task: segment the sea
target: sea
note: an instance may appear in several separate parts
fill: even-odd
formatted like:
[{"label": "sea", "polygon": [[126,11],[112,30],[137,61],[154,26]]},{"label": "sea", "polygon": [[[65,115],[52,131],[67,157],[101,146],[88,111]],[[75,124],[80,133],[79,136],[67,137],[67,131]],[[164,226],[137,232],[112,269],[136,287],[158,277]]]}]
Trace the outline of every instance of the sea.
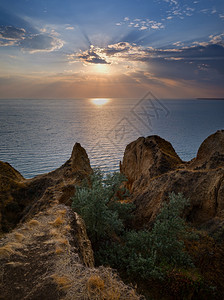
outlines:
[{"label": "sea", "polygon": [[88,154],[92,167],[99,167],[105,172],[119,171],[119,162],[122,160],[126,145],[142,136],[158,135],[170,142],[182,160],[189,161],[195,157],[199,147],[203,140],[216,131],[224,128],[224,101],[218,100],[184,99],[159,99],[149,93],[141,98],[126,99],[112,98],[93,98],[61,100],[17,99],[0,99],[0,160],[9,163],[26,178],[31,178],[39,174],[50,172],[59,167],[68,160],[71,155],[74,144],[78,142],[84,147]]}]

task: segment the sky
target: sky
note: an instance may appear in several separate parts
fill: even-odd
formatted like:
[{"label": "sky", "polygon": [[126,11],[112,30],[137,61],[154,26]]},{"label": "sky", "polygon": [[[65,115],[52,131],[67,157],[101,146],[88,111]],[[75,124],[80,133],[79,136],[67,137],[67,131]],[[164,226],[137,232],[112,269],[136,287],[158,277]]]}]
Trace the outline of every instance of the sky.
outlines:
[{"label": "sky", "polygon": [[224,0],[218,0],[105,0],[0,0],[0,98],[5,99],[12,98],[59,99],[93,97],[110,97],[129,98],[142,97],[146,92],[150,91],[160,98],[224,97]]}]

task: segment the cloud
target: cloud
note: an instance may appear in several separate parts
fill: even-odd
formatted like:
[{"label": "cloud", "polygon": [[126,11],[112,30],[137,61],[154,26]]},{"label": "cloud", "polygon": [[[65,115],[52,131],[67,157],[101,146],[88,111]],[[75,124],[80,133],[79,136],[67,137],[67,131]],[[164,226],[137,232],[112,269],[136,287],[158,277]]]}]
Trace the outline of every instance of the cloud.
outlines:
[{"label": "cloud", "polygon": [[53,36],[52,36],[45,34],[35,34],[37,35],[32,35],[27,37],[19,42],[19,46],[25,51],[29,51],[30,53],[41,52],[49,52],[62,48],[63,44],[63,42],[59,39]]},{"label": "cloud", "polygon": [[126,42],[120,42],[112,45],[108,45],[106,48],[102,49],[102,51],[101,52],[106,54],[108,56],[112,56],[118,53],[125,52],[126,52],[132,47],[131,44],[130,44]]},{"label": "cloud", "polygon": [[69,26],[64,29],[69,30],[74,30],[76,28],[72,26]]},{"label": "cloud", "polygon": [[21,28],[16,28],[12,26],[0,26],[0,46],[10,46],[17,45],[19,41],[23,40],[25,37],[26,32],[25,29]]},{"label": "cloud", "polygon": [[140,31],[145,30],[156,29],[158,29],[156,30],[165,28],[165,26],[163,23],[155,21],[155,20],[148,19],[144,19],[136,18],[132,20],[128,17],[125,17],[123,21],[123,22],[116,23],[117,26],[126,25],[126,26],[135,28]]},{"label": "cloud", "polygon": [[178,41],[172,44],[175,46],[180,47],[184,45],[181,41]]},{"label": "cloud", "polygon": [[96,48],[91,45],[90,49],[85,51],[81,51],[80,53],[77,53],[69,55],[68,54],[68,58],[70,62],[75,62],[80,61],[87,64],[111,64],[103,57],[102,52],[103,52],[102,49],[98,48]]},{"label": "cloud", "polygon": [[18,40],[23,39],[26,32],[25,29],[21,28],[16,28],[12,26],[0,26],[0,38],[8,40]]},{"label": "cloud", "polygon": [[0,46],[17,46],[21,48],[21,49],[25,51],[29,51],[30,53],[41,52],[48,52],[53,51],[59,49],[63,46],[63,41],[56,37],[58,35],[54,33],[56,32],[48,33],[47,33],[45,29],[40,30],[40,32],[38,33],[33,34],[27,33],[25,29],[23,28],[18,28],[11,26],[1,26],[0,29]]},{"label": "cloud", "polygon": [[183,47],[182,43],[179,41],[175,43],[173,49],[172,47],[165,49],[160,48],[144,47],[134,44],[135,43],[122,42],[111,44],[106,47],[92,47],[88,50],[77,53],[70,56],[70,61],[81,61],[85,63],[98,64],[105,64],[118,65],[120,69],[123,66],[124,73],[128,70],[140,70],[142,69],[150,71],[150,79],[162,77],[167,80],[196,80],[199,82],[212,82],[215,84],[224,80],[224,47],[223,40],[224,34],[220,34],[218,35],[210,36],[208,42],[204,42],[203,45],[196,42],[188,46]]},{"label": "cloud", "polygon": [[141,26],[139,30],[145,30],[149,28],[146,26]]},{"label": "cloud", "polygon": [[224,46],[224,41],[223,43],[224,37],[224,33],[217,35],[211,35],[209,36],[210,40],[210,43],[217,44],[223,44]]}]

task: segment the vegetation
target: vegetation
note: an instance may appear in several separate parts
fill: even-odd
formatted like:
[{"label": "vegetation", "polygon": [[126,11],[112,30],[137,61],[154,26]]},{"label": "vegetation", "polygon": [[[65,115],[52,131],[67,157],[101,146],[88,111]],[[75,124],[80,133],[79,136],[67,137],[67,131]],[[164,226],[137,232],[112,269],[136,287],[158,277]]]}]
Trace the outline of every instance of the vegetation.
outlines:
[{"label": "vegetation", "polygon": [[181,214],[188,201],[180,194],[176,195],[172,192],[169,197],[169,203],[165,203],[157,217],[151,231],[147,230],[136,231],[124,226],[130,221],[131,212],[133,211],[133,205],[124,200],[128,195],[127,191],[122,184],[126,179],[119,173],[110,174],[105,177],[98,168],[92,175],[89,182],[85,181],[82,186],[76,188],[76,193],[73,199],[72,208],[83,217],[87,227],[87,231],[93,245],[95,252],[95,259],[98,264],[109,265],[132,276],[140,277],[144,279],[152,277],[155,278],[162,278],[165,272],[176,267],[193,266],[191,259],[185,250],[184,240],[193,237],[182,217],[181,219]]},{"label": "vegetation", "polygon": [[[90,180],[83,183],[82,186],[76,187],[76,193],[73,199],[72,207],[76,212],[80,214],[86,223],[87,231],[93,246],[96,264],[101,265],[108,266],[118,270],[123,279],[141,285],[145,293],[158,299],[164,294],[169,294],[171,298],[183,299],[196,295],[194,299],[200,299],[201,295],[207,299],[211,296],[218,300],[214,292],[215,287],[214,282],[204,267],[200,268],[201,260],[208,262],[206,254],[211,252],[207,250],[205,243],[201,244],[202,237],[200,232],[195,233],[195,231],[187,225],[182,216],[184,208],[189,205],[189,201],[183,197],[182,193],[177,194],[171,193],[167,202],[163,204],[157,216],[151,229],[135,230],[132,225],[132,221],[134,210],[134,205],[128,202],[128,193],[123,184],[126,179],[121,174],[117,173],[111,174],[104,177],[100,170],[96,170],[91,176]],[[148,290],[148,286],[155,291],[156,295]],[[162,293],[158,297],[158,291]],[[201,253],[202,244],[204,249]]]},{"label": "vegetation", "polygon": [[121,186],[122,182],[125,181],[125,177],[119,173],[109,174],[105,177],[104,177],[102,172],[97,168],[92,175],[89,183],[86,179],[81,186],[77,186],[75,196],[73,197],[72,208],[81,215],[85,222],[90,240],[95,248],[101,244],[105,240],[110,240],[112,236],[121,235],[125,228],[124,224],[129,218],[130,214],[133,209],[133,204],[127,203],[125,201],[121,201],[120,198],[125,199],[128,195],[127,190]]},{"label": "vegetation", "polygon": [[137,231],[133,230],[129,231],[125,231],[121,238],[122,242],[118,243],[114,242],[108,242],[103,245],[98,252],[97,257],[100,263],[105,263],[126,273],[132,277],[146,279],[153,278],[162,279],[171,270],[178,267],[194,267],[191,258],[185,250],[184,240],[196,237],[188,229],[186,224],[180,216],[180,214],[187,203],[186,199],[180,194],[176,195],[173,193],[169,197],[170,201],[164,205],[158,215],[151,231],[147,230],[143,230]]}]

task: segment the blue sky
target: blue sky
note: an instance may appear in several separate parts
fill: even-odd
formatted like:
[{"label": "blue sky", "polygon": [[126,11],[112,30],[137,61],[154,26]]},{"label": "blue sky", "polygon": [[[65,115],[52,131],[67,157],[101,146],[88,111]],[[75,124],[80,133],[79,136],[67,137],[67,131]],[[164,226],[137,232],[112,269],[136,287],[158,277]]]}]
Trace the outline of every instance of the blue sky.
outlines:
[{"label": "blue sky", "polygon": [[67,98],[90,97],[141,97],[146,91],[151,90],[160,98],[217,97],[224,97],[224,0],[190,0],[186,1],[174,0],[128,0],[112,1],[38,0],[0,0],[0,98]]}]

